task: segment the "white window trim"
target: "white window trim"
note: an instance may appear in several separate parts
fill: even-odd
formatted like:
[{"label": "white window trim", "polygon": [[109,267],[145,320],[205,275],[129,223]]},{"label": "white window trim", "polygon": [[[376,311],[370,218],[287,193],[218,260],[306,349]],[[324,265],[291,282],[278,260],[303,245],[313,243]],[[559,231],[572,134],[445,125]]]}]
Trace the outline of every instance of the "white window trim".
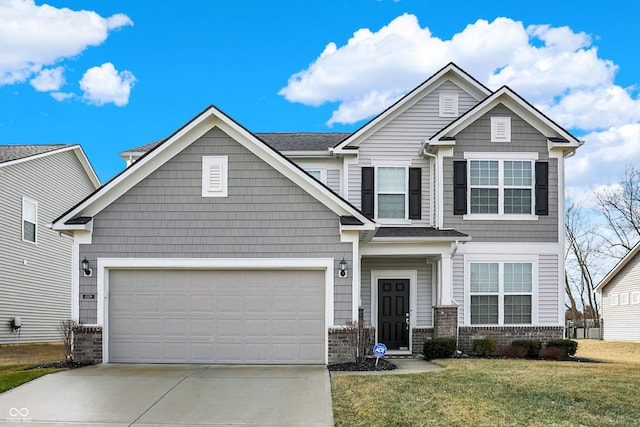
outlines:
[{"label": "white window trim", "polygon": [[[535,212],[535,163],[539,158],[538,153],[533,152],[519,153],[506,153],[502,152],[492,153],[483,153],[465,152],[463,158],[469,162],[476,160],[491,160],[499,162],[498,195],[498,214],[478,214],[468,213],[462,216],[464,220],[498,220],[511,221],[515,220],[528,221],[534,221],[539,219]],[[530,161],[532,165],[531,206],[531,214],[504,214],[504,161]],[[471,169],[470,162],[467,171],[467,204],[469,212],[471,208],[471,190],[470,177]],[[490,188],[497,188],[493,186]]]},{"label": "white window trim", "polygon": [[625,293],[620,293],[620,305],[629,305],[629,299],[630,301],[629,294],[630,293],[623,292]]},{"label": "white window trim", "polygon": [[[382,224],[387,225],[403,225],[412,223],[408,216],[409,212],[409,165],[400,163],[383,163],[376,162],[374,177],[374,209],[375,219]],[[378,189],[379,175],[379,168],[403,168],[405,171],[405,179],[404,192],[386,192],[382,194],[404,194],[404,214],[405,214],[404,218],[381,218],[378,214],[378,206],[379,208],[378,199],[379,193]]]},{"label": "white window trim", "polygon": [[[23,196],[22,199],[21,224],[20,223],[21,237],[22,241],[33,244],[38,244],[39,230],[38,224],[39,208],[38,202],[35,200],[25,196]],[[34,232],[35,236],[34,241],[28,240],[24,238],[24,221],[26,220],[25,215],[25,203],[32,203],[35,207],[35,227]]]},{"label": "white window trim", "polygon": [[640,291],[636,291],[632,293],[631,298],[631,304],[633,305],[640,304]]},{"label": "white window trim", "polygon": [[[538,260],[537,255],[488,254],[486,255],[466,255],[465,260],[464,283],[464,317],[465,325],[476,327],[491,326],[504,326],[508,327],[527,326],[538,326]],[[499,268],[498,315],[498,324],[471,324],[471,316],[470,263],[497,263],[502,265]],[[526,295],[529,293],[513,292],[504,292],[504,263],[529,263],[532,265],[531,320],[531,324],[504,324],[504,295]],[[496,295],[496,293],[474,293],[474,295]]]},{"label": "white window trim", "polygon": [[[491,117],[491,142],[511,142],[511,117]],[[497,130],[497,129],[500,124],[504,124],[505,128],[505,136],[499,136]]]},{"label": "white window trim", "polygon": [[[452,92],[443,92],[439,94],[439,117],[458,117],[459,113],[458,102],[458,93]],[[446,112],[445,109],[446,101],[450,99],[453,103],[453,107],[454,111],[452,112]]]},{"label": "white window trim", "polygon": [[[202,156],[202,197],[228,197],[228,156]],[[218,191],[214,191],[209,188],[209,169],[213,166],[218,166],[221,170],[221,189]]]}]

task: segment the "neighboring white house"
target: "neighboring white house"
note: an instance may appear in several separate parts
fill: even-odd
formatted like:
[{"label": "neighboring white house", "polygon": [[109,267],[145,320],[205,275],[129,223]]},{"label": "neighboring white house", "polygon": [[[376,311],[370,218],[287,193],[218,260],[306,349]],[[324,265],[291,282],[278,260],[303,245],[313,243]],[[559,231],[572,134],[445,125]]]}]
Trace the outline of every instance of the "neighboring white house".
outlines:
[{"label": "neighboring white house", "polygon": [[640,241],[607,275],[598,285],[595,290],[601,294],[602,317],[604,326],[603,335],[603,340],[622,341],[640,341]]},{"label": "neighboring white house", "polygon": [[61,321],[72,317],[72,276],[75,272],[71,267],[78,267],[72,260],[73,240],[51,229],[51,222],[62,212],[77,203],[99,187],[100,183],[80,146],[76,145],[0,145],[0,343],[60,341],[61,337],[58,329]]}]

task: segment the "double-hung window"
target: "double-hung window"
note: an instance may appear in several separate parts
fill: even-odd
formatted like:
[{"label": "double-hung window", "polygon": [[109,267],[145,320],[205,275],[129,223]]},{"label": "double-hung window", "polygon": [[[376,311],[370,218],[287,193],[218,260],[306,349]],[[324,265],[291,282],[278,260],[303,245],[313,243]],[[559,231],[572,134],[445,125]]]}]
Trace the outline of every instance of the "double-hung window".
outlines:
[{"label": "double-hung window", "polygon": [[407,219],[407,214],[408,190],[407,167],[377,167],[377,218],[388,219]]},{"label": "double-hung window", "polygon": [[488,155],[477,158],[468,159],[467,173],[468,191],[467,196],[468,214],[479,216],[506,216],[514,218],[518,216],[535,216],[536,201],[535,196],[535,159],[507,158],[492,158]]},{"label": "double-hung window", "polygon": [[507,325],[532,324],[533,270],[533,264],[526,262],[471,262],[469,266],[470,305],[470,324],[495,325]]},{"label": "double-hung window", "polygon": [[24,196],[22,202],[22,240],[35,243],[37,242],[37,229],[38,207],[37,202]]}]

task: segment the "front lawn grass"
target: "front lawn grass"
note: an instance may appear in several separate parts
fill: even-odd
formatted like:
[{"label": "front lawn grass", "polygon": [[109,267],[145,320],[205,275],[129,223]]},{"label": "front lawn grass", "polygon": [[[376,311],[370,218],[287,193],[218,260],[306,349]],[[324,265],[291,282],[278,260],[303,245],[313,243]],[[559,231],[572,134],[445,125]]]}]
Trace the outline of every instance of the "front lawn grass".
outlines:
[{"label": "front lawn grass", "polygon": [[635,426],[640,418],[640,371],[635,365],[487,359],[449,359],[437,361],[448,369],[421,374],[366,376],[337,376],[331,378],[335,426],[580,426],[603,426],[608,425]]},{"label": "front lawn grass", "polygon": [[62,344],[14,344],[10,345],[0,345],[0,393],[47,374],[64,370],[59,368],[25,369],[31,366],[63,361],[66,353],[65,348]]}]

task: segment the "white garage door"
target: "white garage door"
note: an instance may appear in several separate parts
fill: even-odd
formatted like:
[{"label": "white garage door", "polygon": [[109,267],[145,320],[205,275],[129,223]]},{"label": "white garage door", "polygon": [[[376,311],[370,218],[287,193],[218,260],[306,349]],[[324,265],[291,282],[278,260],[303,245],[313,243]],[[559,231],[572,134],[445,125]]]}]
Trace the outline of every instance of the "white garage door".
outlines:
[{"label": "white garage door", "polygon": [[213,363],[246,364],[325,364],[325,308],[324,271],[281,271],[251,270],[247,271],[161,270],[109,270],[108,329],[108,350],[110,362],[136,363]]}]

